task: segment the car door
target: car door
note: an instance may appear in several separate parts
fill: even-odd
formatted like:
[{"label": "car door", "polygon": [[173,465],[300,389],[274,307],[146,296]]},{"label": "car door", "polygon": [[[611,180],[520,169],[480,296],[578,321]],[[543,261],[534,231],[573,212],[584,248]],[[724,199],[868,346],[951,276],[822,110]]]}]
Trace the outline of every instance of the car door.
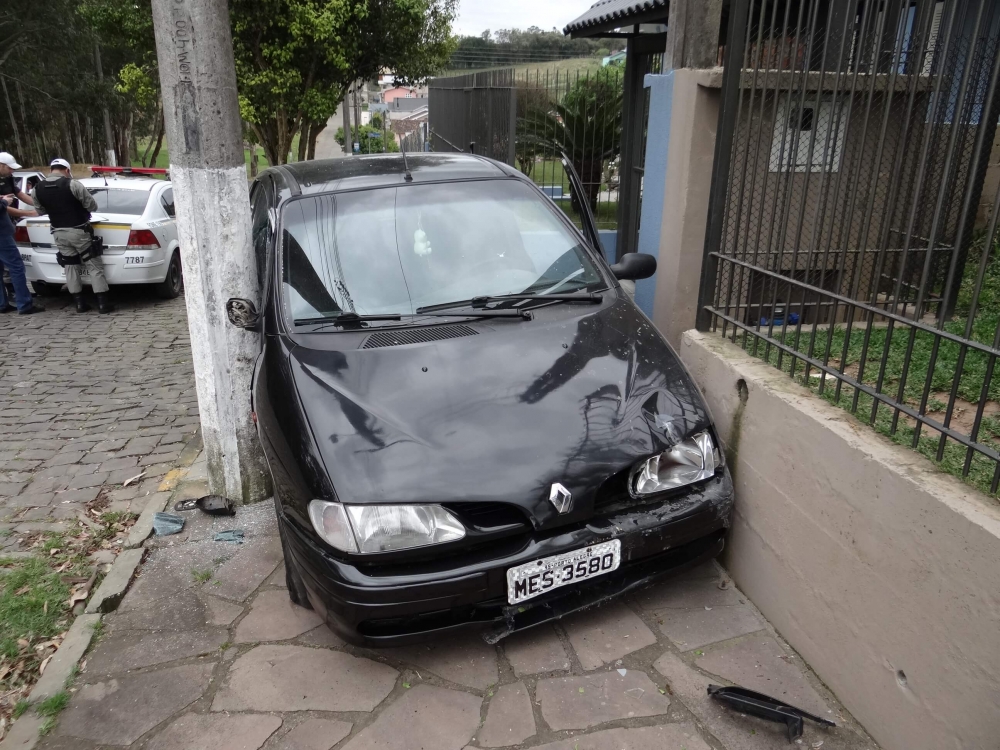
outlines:
[{"label": "car door", "polygon": [[252,401],[256,402],[259,389],[259,379],[263,361],[265,332],[268,328],[267,302],[270,289],[268,268],[274,232],[273,189],[270,177],[262,176],[252,186],[250,199],[251,217],[251,241],[255,262],[258,285],[258,296],[254,302],[260,314],[260,325],[257,333],[259,346],[252,386]]},{"label": "car door", "polygon": [[583,187],[582,181],[567,155],[562,152],[561,159],[564,170],[570,183],[571,192],[575,199],[575,203],[579,210],[583,233],[594,249],[604,257],[606,257],[597,227],[594,215],[590,207],[589,200]]},{"label": "car door", "polygon": [[163,247],[169,247],[175,245],[177,241],[177,235],[176,212],[172,187],[169,184],[161,190],[157,198],[157,201],[167,217],[167,221],[163,222],[158,228],[162,235],[164,240]]}]

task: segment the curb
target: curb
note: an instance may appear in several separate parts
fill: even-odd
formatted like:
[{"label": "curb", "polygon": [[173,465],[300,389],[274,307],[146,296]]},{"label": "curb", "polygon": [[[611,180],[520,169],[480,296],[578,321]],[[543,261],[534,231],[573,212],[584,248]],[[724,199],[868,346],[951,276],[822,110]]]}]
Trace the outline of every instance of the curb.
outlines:
[{"label": "curb", "polygon": [[122,599],[143,556],[144,549],[136,548],[122,551],[116,558],[110,570],[95,593],[86,606],[85,613],[90,614],[113,611]]},{"label": "curb", "polygon": [[[200,427],[185,445],[173,468],[163,478],[156,493],[152,495],[128,535],[122,550],[115,559],[110,570],[88,603],[84,613],[75,619],[56,653],[29,695],[28,700],[34,704],[62,691],[92,641],[95,627],[102,619],[102,614],[116,609],[127,590],[144,555],[143,544],[152,532],[153,515],[166,507],[171,495],[203,450]],[[40,730],[45,720],[31,710],[13,722],[6,735],[0,742],[0,750],[32,750],[41,739]]]}]

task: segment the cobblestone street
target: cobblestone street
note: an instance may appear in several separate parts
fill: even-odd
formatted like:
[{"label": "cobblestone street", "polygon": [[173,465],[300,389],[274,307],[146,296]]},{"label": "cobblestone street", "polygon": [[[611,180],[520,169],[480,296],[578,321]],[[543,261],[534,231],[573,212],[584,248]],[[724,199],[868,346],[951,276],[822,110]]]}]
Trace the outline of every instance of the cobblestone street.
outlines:
[{"label": "cobblestone street", "polygon": [[[34,316],[0,315],[0,529],[17,531],[60,530],[65,520],[76,518],[102,491],[110,502],[109,510],[129,511],[157,490],[199,425],[183,296],[171,301],[158,300],[145,290],[116,291],[119,311],[110,315],[76,314],[68,295],[42,300],[48,311]],[[17,536],[8,534],[2,555],[16,554]]]}]

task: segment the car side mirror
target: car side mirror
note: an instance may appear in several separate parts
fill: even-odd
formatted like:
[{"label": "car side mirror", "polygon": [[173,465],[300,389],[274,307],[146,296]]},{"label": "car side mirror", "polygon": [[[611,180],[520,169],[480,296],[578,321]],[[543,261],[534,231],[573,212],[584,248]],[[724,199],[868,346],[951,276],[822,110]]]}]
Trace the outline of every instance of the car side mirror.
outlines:
[{"label": "car side mirror", "polygon": [[239,298],[232,298],[227,301],[226,306],[227,315],[231,324],[237,327],[253,331],[259,331],[260,316],[253,302],[247,299]]},{"label": "car side mirror", "polygon": [[620,280],[637,280],[651,277],[656,272],[657,261],[654,256],[642,253],[625,253],[619,262],[611,266],[611,270],[616,278]]}]

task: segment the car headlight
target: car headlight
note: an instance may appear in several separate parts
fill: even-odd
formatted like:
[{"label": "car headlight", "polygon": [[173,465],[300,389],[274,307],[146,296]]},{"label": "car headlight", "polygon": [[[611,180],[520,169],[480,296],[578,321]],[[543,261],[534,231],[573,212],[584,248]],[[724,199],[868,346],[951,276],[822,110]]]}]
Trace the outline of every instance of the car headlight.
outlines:
[{"label": "car headlight", "polygon": [[722,457],[707,430],[685,439],[668,450],[648,459],[636,466],[630,478],[630,490],[633,495],[640,496],[675,489],[713,476],[717,467],[722,465]]},{"label": "car headlight", "polygon": [[310,519],[317,533],[329,544],[339,550],[352,553],[374,553],[426,546],[459,540],[465,537],[465,528],[457,518],[440,505],[345,505],[314,499],[309,506]]}]

